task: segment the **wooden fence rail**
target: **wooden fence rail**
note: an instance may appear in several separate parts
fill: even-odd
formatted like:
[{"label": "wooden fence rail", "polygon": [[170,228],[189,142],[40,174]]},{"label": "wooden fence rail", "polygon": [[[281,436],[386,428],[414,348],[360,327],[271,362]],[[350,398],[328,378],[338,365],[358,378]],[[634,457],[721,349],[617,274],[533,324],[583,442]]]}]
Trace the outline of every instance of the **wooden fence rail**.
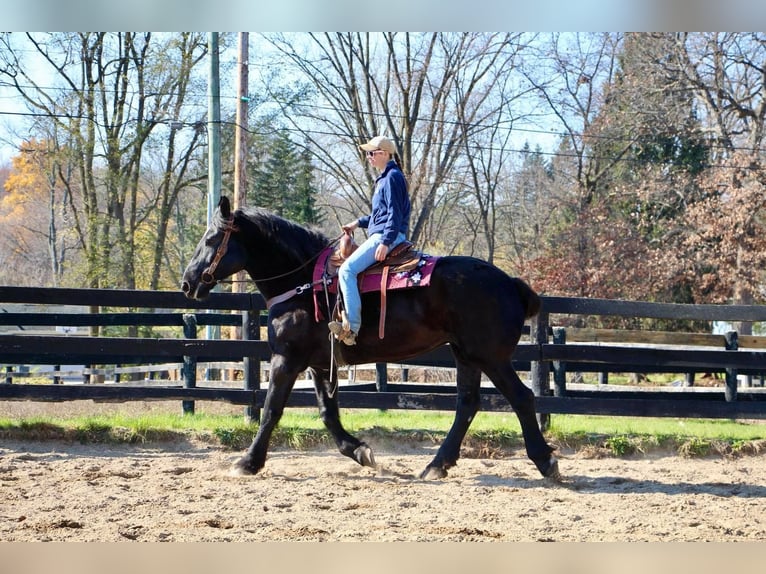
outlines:
[{"label": "wooden fence rail", "polygon": [[[218,400],[247,406],[246,413],[258,413],[266,393],[260,387],[260,364],[269,358],[268,344],[258,339],[265,306],[261,295],[215,293],[202,304],[186,299],[180,292],[0,287],[0,304],[56,305],[56,311],[0,312],[0,325],[18,325],[19,331],[0,335],[0,365],[59,364],[125,365],[183,363],[184,385],[62,384],[0,384],[0,400],[64,401],[82,399],[109,401],[150,400],[182,400],[186,408],[196,400]],[[766,419],[766,395],[763,388],[737,387],[738,374],[761,375],[766,371],[766,340],[757,337],[717,336],[706,333],[665,333],[648,331],[564,329],[557,324],[573,316],[613,316],[701,321],[766,321],[766,306],[682,305],[543,296],[542,312],[532,320],[528,338],[518,346],[513,363],[520,372],[529,372],[529,383],[538,398],[538,408],[543,424],[551,413]],[[454,410],[454,388],[410,383],[381,385],[359,384],[342,388],[341,403],[346,408]],[[575,388],[565,380],[570,372],[599,372],[606,379],[607,373],[683,373],[688,385],[682,388],[640,389],[601,384]],[[128,325],[182,327],[183,338],[94,337],[23,333],[21,329],[36,326],[123,326]],[[244,379],[242,389],[197,386],[196,361],[242,361]],[[243,340],[196,340],[197,327],[205,324],[242,325]],[[455,367],[447,346],[407,361],[402,365]],[[700,389],[690,386],[695,372],[721,373],[726,379],[723,387]],[[482,388],[482,407],[486,410],[511,410],[504,398],[491,388]],[[295,389],[288,406],[316,405],[313,391]],[[60,306],[99,306],[100,313],[62,312]]]}]

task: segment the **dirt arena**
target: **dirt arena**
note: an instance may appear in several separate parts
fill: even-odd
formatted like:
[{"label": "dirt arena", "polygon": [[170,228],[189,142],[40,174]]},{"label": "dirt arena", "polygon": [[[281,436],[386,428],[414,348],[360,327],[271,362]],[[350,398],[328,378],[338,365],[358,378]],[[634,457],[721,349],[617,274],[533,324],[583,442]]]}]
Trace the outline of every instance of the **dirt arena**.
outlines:
[{"label": "dirt arena", "polygon": [[284,448],[271,451],[265,471],[253,477],[233,477],[228,470],[240,453],[203,443],[173,442],[142,446],[7,441],[0,445],[0,539],[4,541],[581,541],[750,541],[766,539],[766,456],[690,459],[677,457],[589,458],[582,454],[565,453],[560,463],[565,482],[557,485],[542,479],[520,450],[500,459],[463,458],[445,480],[428,482],[415,478],[434,454],[432,444],[374,445],[379,469],[362,468],[333,450],[298,451]]}]

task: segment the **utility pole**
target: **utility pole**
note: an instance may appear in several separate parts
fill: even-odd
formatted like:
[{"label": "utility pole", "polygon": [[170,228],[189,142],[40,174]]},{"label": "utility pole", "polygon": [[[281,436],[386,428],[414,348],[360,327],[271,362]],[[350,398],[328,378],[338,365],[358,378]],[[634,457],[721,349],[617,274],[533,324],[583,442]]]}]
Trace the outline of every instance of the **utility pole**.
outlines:
[{"label": "utility pole", "polygon": [[[247,203],[246,197],[247,189],[247,149],[249,92],[248,88],[249,44],[249,34],[241,31],[238,36],[238,53],[237,98],[235,132],[234,185],[234,209],[243,208]],[[230,339],[250,339],[254,329],[259,329],[260,323],[258,313],[248,312],[243,313],[242,325],[230,329]],[[260,363],[245,357],[243,361],[243,377],[245,381],[246,389],[255,391],[259,386]],[[232,293],[247,293],[247,275],[246,271],[239,271],[233,278]],[[243,412],[246,423],[251,423],[259,419],[258,410],[248,404]],[[253,388],[247,388],[248,381],[256,381]],[[229,378],[234,379],[233,371]]]},{"label": "utility pole", "polygon": [[[248,124],[248,106],[249,98],[248,94],[249,38],[249,32],[240,32],[238,36],[239,47],[238,54],[237,99],[235,134],[234,194],[234,209],[244,207],[247,203],[246,197],[247,189],[247,146]],[[235,274],[232,292],[243,293],[247,291],[246,286],[247,275],[243,270]],[[239,329],[232,329],[232,338],[240,339]]]},{"label": "utility pole", "polygon": [[208,42],[210,60],[208,90],[208,158],[209,164],[208,187],[208,199],[207,222],[209,226],[212,221],[212,217],[220,200],[221,186],[221,139],[220,106],[219,52],[219,36],[217,32],[210,32]]},{"label": "utility pole", "polygon": [[249,32],[239,32],[239,39],[237,91],[238,96],[236,114],[235,139],[235,162],[234,171],[235,179],[234,184],[235,198],[234,203],[235,209],[246,205],[247,178],[247,146],[249,93],[248,89],[249,55]]},{"label": "utility pole", "polygon": [[[213,216],[220,200],[221,190],[221,138],[220,105],[219,54],[219,34],[211,31],[208,38],[208,50],[210,59],[208,89],[208,163],[209,161],[207,219],[208,227],[212,222]],[[220,326],[208,325],[205,330],[207,339],[220,339]],[[219,378],[218,369],[208,369],[207,380]]]}]

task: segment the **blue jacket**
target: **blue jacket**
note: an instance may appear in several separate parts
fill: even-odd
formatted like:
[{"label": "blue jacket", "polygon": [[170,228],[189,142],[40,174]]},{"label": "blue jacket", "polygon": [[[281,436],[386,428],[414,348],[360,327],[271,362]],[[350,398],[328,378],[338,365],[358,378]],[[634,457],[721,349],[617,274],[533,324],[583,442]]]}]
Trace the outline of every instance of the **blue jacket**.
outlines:
[{"label": "blue jacket", "polygon": [[387,163],[385,170],[376,178],[375,189],[372,200],[372,213],[367,216],[360,217],[358,221],[359,226],[368,229],[368,234],[382,233],[382,244],[390,246],[400,232],[406,236],[408,232],[411,207],[406,180],[395,162],[392,160]]}]

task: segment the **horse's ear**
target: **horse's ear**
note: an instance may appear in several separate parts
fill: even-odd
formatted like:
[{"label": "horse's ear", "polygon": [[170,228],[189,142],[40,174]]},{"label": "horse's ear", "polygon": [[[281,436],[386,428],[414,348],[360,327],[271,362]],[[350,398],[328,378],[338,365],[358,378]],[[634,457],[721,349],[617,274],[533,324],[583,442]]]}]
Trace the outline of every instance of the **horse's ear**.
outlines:
[{"label": "horse's ear", "polygon": [[230,217],[231,213],[231,208],[229,199],[225,196],[221,196],[218,206],[221,213],[222,217],[226,219]]}]

